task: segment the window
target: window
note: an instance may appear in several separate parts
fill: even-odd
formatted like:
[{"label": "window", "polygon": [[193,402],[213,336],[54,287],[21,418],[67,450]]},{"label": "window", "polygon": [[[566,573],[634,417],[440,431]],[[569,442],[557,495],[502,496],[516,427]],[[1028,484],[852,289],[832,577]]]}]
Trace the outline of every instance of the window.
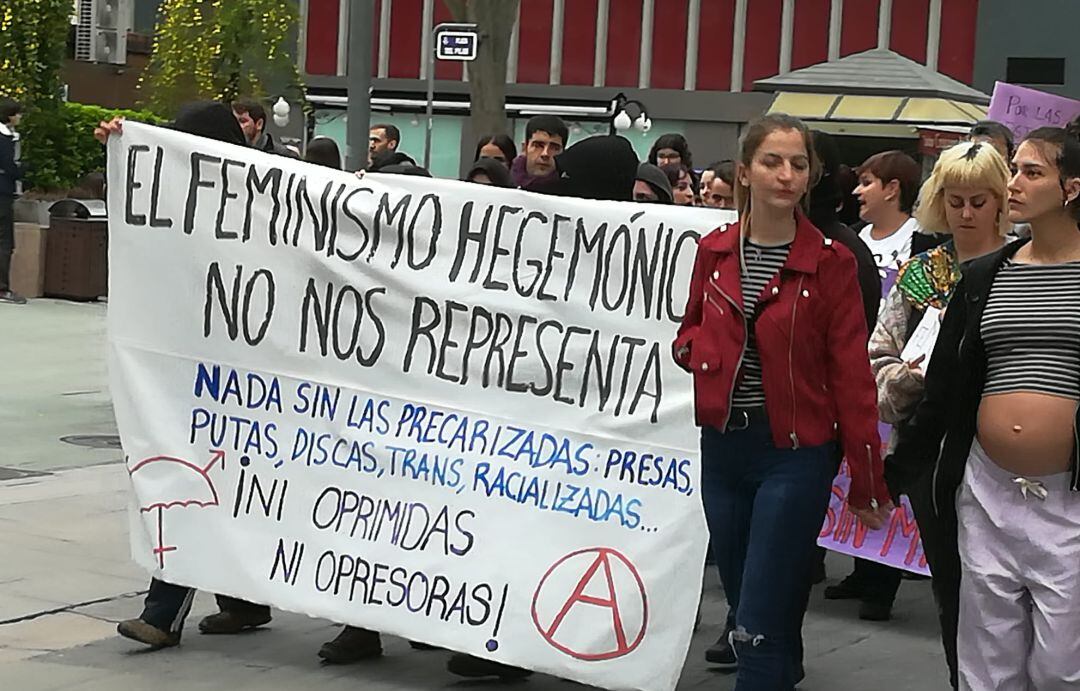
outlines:
[{"label": "window", "polygon": [[1065,58],[1007,58],[1007,68],[1006,81],[1015,84],[1044,85],[1065,85]]}]

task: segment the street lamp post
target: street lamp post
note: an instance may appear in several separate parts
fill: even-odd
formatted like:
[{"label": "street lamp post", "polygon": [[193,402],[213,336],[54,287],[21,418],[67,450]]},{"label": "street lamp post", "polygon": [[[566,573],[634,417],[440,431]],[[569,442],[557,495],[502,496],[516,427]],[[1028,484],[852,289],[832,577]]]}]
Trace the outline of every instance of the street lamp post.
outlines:
[{"label": "street lamp post", "polygon": [[352,171],[366,168],[369,142],[371,78],[371,45],[373,36],[372,25],[374,18],[374,0],[349,0],[347,80],[346,167]]},{"label": "street lamp post", "polygon": [[613,135],[630,130],[632,127],[643,133],[648,132],[651,128],[652,122],[648,115],[646,106],[640,101],[628,98],[622,93],[618,93],[611,103],[611,117],[609,134]]}]

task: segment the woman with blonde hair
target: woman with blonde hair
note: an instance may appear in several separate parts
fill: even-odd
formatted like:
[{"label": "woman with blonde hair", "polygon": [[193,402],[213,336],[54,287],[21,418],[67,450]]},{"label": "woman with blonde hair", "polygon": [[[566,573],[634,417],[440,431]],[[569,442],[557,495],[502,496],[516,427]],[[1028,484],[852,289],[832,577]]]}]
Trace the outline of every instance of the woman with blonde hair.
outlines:
[{"label": "woman with blonde hair", "polygon": [[[911,259],[900,268],[896,283],[885,301],[868,346],[878,389],[878,404],[881,420],[898,428],[910,418],[923,396],[927,362],[940,322],[960,277],[964,262],[1000,250],[1011,227],[1007,207],[1009,170],[1004,159],[991,144],[965,141],[943,152],[931,175],[921,188],[917,218],[924,232],[948,235],[950,240]],[[928,475],[905,482],[919,523],[930,520]],[[947,661],[955,684],[955,636],[943,611],[942,624]],[[887,586],[890,602],[901,584],[898,571]],[[923,545],[933,571],[936,558],[932,543]],[[889,447],[896,445],[894,433]]]}]

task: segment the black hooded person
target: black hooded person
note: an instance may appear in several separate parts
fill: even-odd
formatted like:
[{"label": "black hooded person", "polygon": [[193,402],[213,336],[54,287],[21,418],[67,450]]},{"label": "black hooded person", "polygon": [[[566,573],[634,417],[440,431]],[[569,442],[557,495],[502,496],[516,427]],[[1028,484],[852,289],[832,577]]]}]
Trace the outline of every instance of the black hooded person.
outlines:
[{"label": "black hooded person", "polygon": [[463,178],[464,181],[504,188],[513,188],[514,184],[508,168],[496,159],[490,158],[480,158],[474,162],[467,173]]},{"label": "black hooded person", "polygon": [[555,158],[559,179],[552,192],[560,195],[591,199],[621,201],[631,201],[638,170],[638,159],[629,141],[619,136],[605,135],[591,137],[577,143]]}]

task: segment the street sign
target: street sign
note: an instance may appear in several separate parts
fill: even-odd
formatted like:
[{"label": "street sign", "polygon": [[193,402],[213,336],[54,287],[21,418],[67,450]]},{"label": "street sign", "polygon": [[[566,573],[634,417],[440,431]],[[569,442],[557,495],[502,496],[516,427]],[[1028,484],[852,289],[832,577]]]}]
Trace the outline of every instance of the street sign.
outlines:
[{"label": "street sign", "polygon": [[473,61],[477,58],[478,35],[474,28],[459,30],[446,30],[438,33],[437,40],[436,58],[440,60],[461,61]]}]

